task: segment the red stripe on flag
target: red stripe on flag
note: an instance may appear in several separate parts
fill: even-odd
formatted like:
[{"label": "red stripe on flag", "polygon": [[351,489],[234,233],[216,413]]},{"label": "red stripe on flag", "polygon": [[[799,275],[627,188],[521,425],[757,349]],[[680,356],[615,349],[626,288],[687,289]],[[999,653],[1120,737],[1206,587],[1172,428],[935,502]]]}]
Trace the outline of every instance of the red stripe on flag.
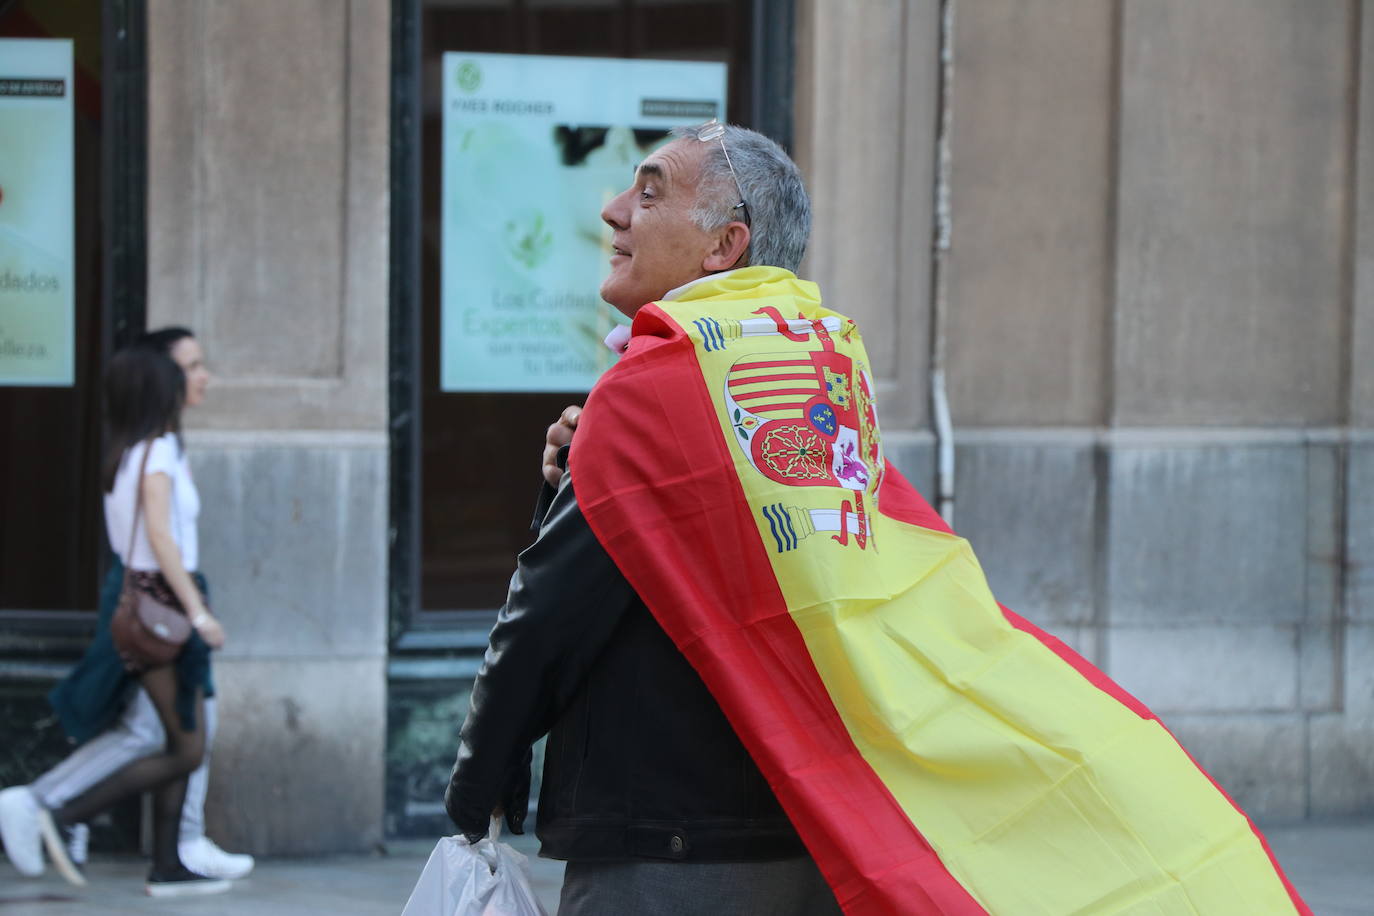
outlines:
[{"label": "red stripe on flag", "polygon": [[[625,358],[605,374],[588,399],[569,461],[582,511],[599,540],[672,639],[697,670],[776,793],[847,914],[985,914],[983,909],[951,874],[853,744],[788,610],[724,439],[689,338],[656,307],[647,305],[635,317],[636,344]],[[661,429],[661,440],[641,433]]]},{"label": "red stripe on flag", "polygon": [[791,360],[761,361],[745,363],[738,363],[733,367],[733,371],[749,370],[761,368],[784,367],[794,367],[799,366],[812,367],[813,363],[808,359],[802,360]]},{"label": "red stripe on flag", "polygon": [[895,520],[946,533],[953,534],[952,530],[891,462],[885,462],[883,479],[878,494],[877,508],[879,512]]},{"label": "red stripe on flag", "polygon": [[736,394],[731,395],[736,401],[757,400],[755,399],[788,396],[815,396],[819,391],[819,385],[815,388],[801,389],[783,389],[767,390],[759,392]]},{"label": "red stripe on flag", "polygon": [[[732,388],[751,384],[790,380],[815,380],[815,372],[798,374],[783,374],[737,378],[732,378],[727,385]],[[817,382],[817,391],[820,386]],[[735,371],[739,371],[738,367]]]}]

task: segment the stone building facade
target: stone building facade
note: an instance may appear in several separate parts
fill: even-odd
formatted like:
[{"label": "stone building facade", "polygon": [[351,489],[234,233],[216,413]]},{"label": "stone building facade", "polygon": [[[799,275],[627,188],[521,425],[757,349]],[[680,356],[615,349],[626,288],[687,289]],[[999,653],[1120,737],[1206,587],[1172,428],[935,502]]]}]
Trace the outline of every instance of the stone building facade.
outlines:
[{"label": "stone building facade", "polygon": [[1206,768],[1256,817],[1282,819],[1347,814],[1374,809],[1374,555],[1374,171],[1374,10],[1366,3],[1225,0],[1144,2],[955,2],[865,4],[863,17],[824,3],[803,4],[798,53],[799,156],[811,180],[819,219],[809,267],[837,307],[896,334],[868,337],[876,365],[888,367],[887,421],[910,433],[904,468],[934,487],[927,379],[942,350],[955,443],[954,526],[973,543],[1000,599],[1066,640],[1157,711]]},{"label": "stone building facade", "polygon": [[[817,221],[806,269],[834,307],[859,319],[878,374],[888,453],[931,499],[951,482],[953,525],[974,544],[1000,600],[1070,643],[1160,714],[1189,749],[1254,817],[1273,820],[1374,812],[1374,6],[1360,0],[799,0],[763,6],[789,17],[792,148],[810,183]],[[400,0],[148,0],[148,325],[188,323],[208,341],[218,386],[188,434],[204,504],[202,542],[233,639],[216,665],[224,699],[211,793],[210,832],[231,847],[276,854],[369,848],[386,834],[387,722],[403,638],[396,639],[391,488],[397,472],[389,392],[405,348],[392,337],[393,50]],[[943,370],[953,436],[938,433],[930,379]],[[941,444],[953,447],[953,476],[937,474]],[[442,657],[480,652],[448,642]]]}]

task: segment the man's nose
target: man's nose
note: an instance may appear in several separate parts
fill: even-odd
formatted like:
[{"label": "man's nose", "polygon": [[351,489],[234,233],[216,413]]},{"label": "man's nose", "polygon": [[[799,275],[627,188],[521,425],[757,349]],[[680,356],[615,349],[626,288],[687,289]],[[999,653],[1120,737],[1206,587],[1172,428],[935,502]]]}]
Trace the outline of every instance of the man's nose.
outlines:
[{"label": "man's nose", "polygon": [[601,219],[615,230],[622,230],[628,228],[628,213],[626,202],[633,188],[624,191],[610,200],[601,212]]}]

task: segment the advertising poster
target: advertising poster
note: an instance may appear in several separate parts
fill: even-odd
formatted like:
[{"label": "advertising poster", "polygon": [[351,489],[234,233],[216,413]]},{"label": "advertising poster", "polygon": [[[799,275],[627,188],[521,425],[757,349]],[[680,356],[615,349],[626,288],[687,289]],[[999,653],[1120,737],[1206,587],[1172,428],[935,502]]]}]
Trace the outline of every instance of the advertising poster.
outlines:
[{"label": "advertising poster", "polygon": [[72,386],[74,379],[74,138],[72,42],[68,39],[0,39],[0,386]]},{"label": "advertising poster", "polygon": [[720,63],[458,53],[443,55],[443,139],[440,386],[443,391],[587,391],[613,359],[602,340],[623,316],[600,300],[598,288],[609,270],[610,231],[598,217],[603,205],[631,183],[635,166],[667,139],[667,130],[725,116],[726,66]]}]

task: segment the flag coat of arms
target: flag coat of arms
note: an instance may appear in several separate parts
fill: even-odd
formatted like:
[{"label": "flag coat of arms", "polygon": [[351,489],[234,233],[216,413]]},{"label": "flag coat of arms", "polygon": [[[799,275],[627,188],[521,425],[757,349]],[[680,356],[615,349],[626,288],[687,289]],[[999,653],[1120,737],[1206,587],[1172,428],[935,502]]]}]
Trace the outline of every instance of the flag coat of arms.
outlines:
[{"label": "flag coat of arms", "polygon": [[1309,913],[1252,822],[1190,757],[1150,711],[1068,647],[997,603],[967,542],[955,535],[884,456],[872,370],[854,322],[822,306],[817,286],[780,269],[759,266],[700,281],[672,300],[644,306],[635,317],[630,347],[589,395],[570,460],[580,508],[603,546],[708,686],[787,811],[847,914],[1228,914]]}]

